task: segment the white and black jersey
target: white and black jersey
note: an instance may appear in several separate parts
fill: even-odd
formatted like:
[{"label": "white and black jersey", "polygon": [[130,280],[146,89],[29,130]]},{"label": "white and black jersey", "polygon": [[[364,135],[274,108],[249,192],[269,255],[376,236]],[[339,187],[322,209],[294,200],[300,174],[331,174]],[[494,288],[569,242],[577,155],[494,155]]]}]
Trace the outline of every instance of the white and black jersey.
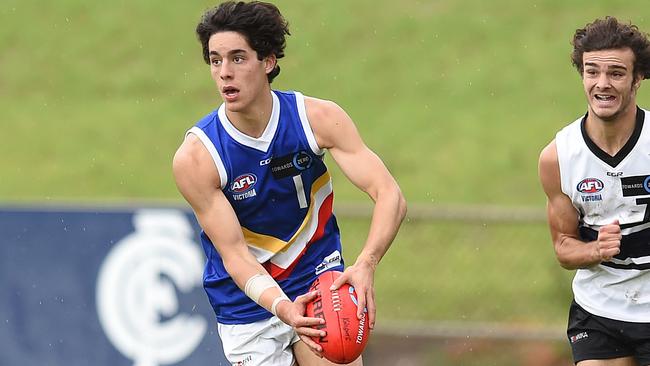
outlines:
[{"label": "white and black jersey", "polygon": [[586,310],[595,315],[628,322],[650,322],[650,123],[645,119],[649,112],[637,108],[636,125],[632,135],[622,149],[614,156],[609,155],[598,147],[588,136],[585,129],[586,116],[577,120],[557,133],[556,142],[562,190],[572,201],[579,214],[579,237],[586,242],[597,240],[599,227],[619,220],[623,236],[620,253],[610,261],[584,269],[577,270],[573,283],[574,300]]}]

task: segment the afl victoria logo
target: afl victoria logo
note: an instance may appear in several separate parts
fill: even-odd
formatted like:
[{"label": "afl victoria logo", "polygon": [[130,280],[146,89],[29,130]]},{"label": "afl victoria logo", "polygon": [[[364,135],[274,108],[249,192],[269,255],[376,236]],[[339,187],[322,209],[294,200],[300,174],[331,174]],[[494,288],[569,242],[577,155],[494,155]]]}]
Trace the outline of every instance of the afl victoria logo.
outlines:
[{"label": "afl victoria logo", "polygon": [[251,173],[247,173],[249,174],[244,174],[237,177],[232,183],[230,189],[233,192],[238,193],[242,193],[247,191],[253,188],[257,181],[257,177]]},{"label": "afl victoria logo", "polygon": [[604,184],[601,180],[594,178],[586,178],[579,182],[577,186],[577,190],[582,193],[595,193],[599,192],[604,188]]},{"label": "afl victoria logo", "polygon": [[99,271],[96,294],[97,310],[100,322],[109,340],[123,355],[133,360],[135,366],[154,366],[177,363],[190,355],[201,342],[207,330],[207,321],[201,315],[180,313],[177,292],[186,293],[202,285],[203,255],[199,246],[191,240],[194,232],[185,214],[175,210],[142,210],[135,213],[133,219],[135,231],[118,242],[108,254]]}]

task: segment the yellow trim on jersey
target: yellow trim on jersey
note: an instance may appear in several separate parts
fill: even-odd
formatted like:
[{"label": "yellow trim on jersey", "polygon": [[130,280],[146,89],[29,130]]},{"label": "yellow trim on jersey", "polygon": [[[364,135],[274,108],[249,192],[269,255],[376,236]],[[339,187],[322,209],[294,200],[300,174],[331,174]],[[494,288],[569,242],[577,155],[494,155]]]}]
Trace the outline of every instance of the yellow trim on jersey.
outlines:
[{"label": "yellow trim on jersey", "polygon": [[294,242],[298,236],[311,220],[314,207],[314,197],[317,192],[327,184],[330,182],[330,176],[327,171],[313,182],[310,197],[310,205],[307,213],[303,221],[298,229],[294,234],[290,240],[286,242],[273,236],[256,233],[247,229],[242,226],[242,230],[246,242],[250,245],[273,253],[277,253],[288,249]]}]

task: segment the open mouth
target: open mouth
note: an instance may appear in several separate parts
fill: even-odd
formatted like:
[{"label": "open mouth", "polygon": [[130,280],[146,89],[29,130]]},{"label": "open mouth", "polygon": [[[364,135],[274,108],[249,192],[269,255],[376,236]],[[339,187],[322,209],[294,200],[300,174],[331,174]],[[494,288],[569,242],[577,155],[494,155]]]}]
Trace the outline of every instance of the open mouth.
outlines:
[{"label": "open mouth", "polygon": [[227,97],[228,98],[233,98],[237,96],[239,92],[239,89],[236,88],[231,86],[225,86],[227,87],[223,87],[222,91],[223,95]]},{"label": "open mouth", "polygon": [[615,100],[616,98],[615,96],[609,95],[599,94],[595,94],[594,97],[596,100],[606,102],[610,102]]}]

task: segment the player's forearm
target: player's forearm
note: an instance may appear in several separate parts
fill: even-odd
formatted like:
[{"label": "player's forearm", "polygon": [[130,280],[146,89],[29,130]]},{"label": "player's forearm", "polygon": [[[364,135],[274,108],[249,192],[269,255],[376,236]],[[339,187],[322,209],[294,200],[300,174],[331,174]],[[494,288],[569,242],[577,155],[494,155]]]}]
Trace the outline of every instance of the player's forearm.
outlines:
[{"label": "player's forearm", "polygon": [[600,263],[601,259],[598,253],[595,241],[589,242],[585,242],[575,238],[567,236],[562,236],[557,238],[554,244],[557,260],[563,268],[570,270],[585,268],[587,268]]},{"label": "player's forearm", "polygon": [[392,243],[406,214],[406,202],[399,188],[396,186],[377,194],[368,236],[365,245],[358,257],[357,262],[362,261],[366,262],[374,268],[385,254]]},{"label": "player's forearm", "polygon": [[255,302],[267,310],[275,314],[275,307],[281,299],[289,299],[276,282],[250,252],[246,249],[245,253],[230,255],[223,258],[225,268],[231,277],[241,290]]},{"label": "player's forearm", "polygon": [[262,265],[261,266],[249,252],[243,255],[222,255],[224,266],[225,269],[233,280],[242,291],[244,290],[247,280],[253,276],[259,274],[267,274],[267,272]]}]

